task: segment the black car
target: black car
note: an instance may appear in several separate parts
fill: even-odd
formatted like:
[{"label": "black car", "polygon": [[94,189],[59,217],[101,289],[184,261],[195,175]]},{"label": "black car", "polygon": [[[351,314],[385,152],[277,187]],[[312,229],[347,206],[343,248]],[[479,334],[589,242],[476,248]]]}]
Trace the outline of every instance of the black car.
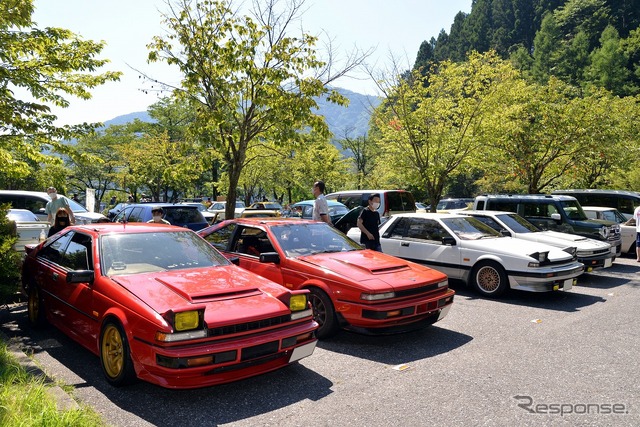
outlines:
[{"label": "black car", "polygon": [[146,222],[152,219],[152,208],[161,207],[164,212],[163,219],[167,220],[173,225],[185,227],[195,231],[205,228],[209,225],[200,211],[197,206],[181,204],[159,203],[144,203],[140,204],[129,204],[119,213],[114,217],[113,222]]},{"label": "black car", "polygon": [[109,210],[107,214],[107,218],[111,220],[127,206],[127,204],[125,203],[119,203]]}]

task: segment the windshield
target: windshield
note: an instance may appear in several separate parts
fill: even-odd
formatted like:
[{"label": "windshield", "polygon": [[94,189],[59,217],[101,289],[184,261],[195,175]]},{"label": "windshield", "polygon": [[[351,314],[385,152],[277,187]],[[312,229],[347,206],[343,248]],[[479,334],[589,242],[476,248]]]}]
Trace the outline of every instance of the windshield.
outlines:
[{"label": "windshield", "polygon": [[158,232],[115,234],[103,236],[101,240],[100,263],[103,273],[107,276],[144,273],[174,270],[182,270],[230,264],[222,255],[205,241],[192,232],[188,231],[178,231],[176,232]]},{"label": "windshield", "polygon": [[623,223],[627,221],[627,219],[617,210],[607,210],[602,212],[602,219],[603,219],[617,223]]},{"label": "windshield", "polygon": [[271,230],[283,251],[284,251],[287,257],[294,257],[324,253],[331,253],[358,250],[363,248],[332,227],[325,223],[314,223],[312,224],[292,224],[271,227]]},{"label": "windshield", "polygon": [[71,199],[67,198],[68,201],[71,209],[74,213],[83,213],[88,212],[87,209],[78,203]]},{"label": "windshield", "polygon": [[487,225],[472,217],[462,217],[458,218],[445,218],[441,220],[448,228],[462,240],[476,240],[484,238],[489,238],[502,237],[501,234]]},{"label": "windshield", "polygon": [[342,205],[330,205],[329,208],[329,215],[332,216],[340,215],[344,215],[349,212],[349,209],[345,206],[341,204]]},{"label": "windshield", "polygon": [[582,208],[579,203],[575,200],[570,200],[566,201],[561,201],[560,205],[569,219],[576,220],[586,220],[588,219]]},{"label": "windshield", "polygon": [[524,218],[516,214],[502,214],[495,216],[515,233],[524,233],[537,232],[542,231]]},{"label": "windshield", "polygon": [[39,220],[37,216],[30,211],[24,210],[16,210],[10,209],[7,214],[8,219],[15,222],[38,222]]}]

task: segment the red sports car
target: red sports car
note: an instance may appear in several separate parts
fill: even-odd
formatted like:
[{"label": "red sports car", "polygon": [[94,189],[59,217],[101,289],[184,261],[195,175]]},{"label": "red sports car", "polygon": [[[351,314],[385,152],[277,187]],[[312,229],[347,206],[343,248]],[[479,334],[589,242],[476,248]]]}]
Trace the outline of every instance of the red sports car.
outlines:
[{"label": "red sports car", "polygon": [[312,354],[317,341],[315,334],[318,325],[313,319],[307,291],[292,291],[234,265],[193,232],[180,227],[157,224],[130,223],[124,224],[97,224],[69,227],[37,246],[28,248],[22,276],[24,290],[28,296],[29,321],[34,327],[49,322],[100,357],[102,369],[109,383],[119,386],[132,382],[136,377],[167,388],[191,388],[214,385],[249,377],[280,368]]},{"label": "red sports car", "polygon": [[367,333],[390,333],[413,329],[435,323],[446,315],[453,301],[455,291],[449,289],[447,276],[435,270],[382,253],[364,249],[335,229],[322,222],[296,219],[237,219],[225,221],[197,232],[230,259],[238,259],[241,267],[295,290],[309,289],[316,322],[320,324],[317,334],[320,339],[331,335],[341,328]]}]

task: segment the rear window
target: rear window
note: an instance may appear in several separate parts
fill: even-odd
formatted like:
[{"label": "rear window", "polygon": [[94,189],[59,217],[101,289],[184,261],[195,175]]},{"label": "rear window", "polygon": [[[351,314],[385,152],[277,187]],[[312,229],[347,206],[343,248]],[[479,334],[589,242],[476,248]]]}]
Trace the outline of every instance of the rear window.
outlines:
[{"label": "rear window", "polygon": [[165,207],[165,216],[164,218],[172,224],[183,224],[205,222],[204,218],[200,212],[196,207],[171,207],[169,208]]},{"label": "rear window", "polygon": [[410,211],[415,211],[415,200],[411,192],[407,192],[390,191],[384,193],[386,200],[387,206],[386,206],[389,211],[399,211],[403,212]]}]

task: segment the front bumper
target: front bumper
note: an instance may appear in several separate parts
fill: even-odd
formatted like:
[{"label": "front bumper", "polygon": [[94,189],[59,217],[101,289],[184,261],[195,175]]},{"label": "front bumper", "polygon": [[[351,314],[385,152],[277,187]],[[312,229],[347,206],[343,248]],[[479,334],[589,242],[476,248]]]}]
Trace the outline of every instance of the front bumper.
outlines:
[{"label": "front bumper", "polygon": [[[258,375],[281,368],[312,354],[317,342],[314,334],[318,323],[312,321],[261,333],[254,333],[238,337],[219,337],[213,340],[209,339],[198,343],[186,342],[171,346],[159,346],[135,338],[131,343],[131,352],[137,376],[141,379],[167,388],[186,389],[203,387],[221,384]],[[210,358],[211,362],[195,366],[191,365]],[[305,337],[300,341],[296,337]]]},{"label": "front bumper", "polygon": [[455,291],[447,288],[444,292],[440,292],[436,295],[428,295],[411,299],[397,300],[384,303],[366,304],[350,301],[338,301],[336,305],[336,311],[343,328],[350,330],[370,334],[385,334],[402,332],[419,328],[435,323],[445,317],[454,299]]},{"label": "front bumper", "polygon": [[584,272],[584,266],[580,263],[573,263],[570,267],[556,268],[539,268],[534,271],[528,272],[508,272],[508,275],[511,289],[523,290],[533,292],[545,292],[561,290],[570,290],[577,282],[576,278]]}]

